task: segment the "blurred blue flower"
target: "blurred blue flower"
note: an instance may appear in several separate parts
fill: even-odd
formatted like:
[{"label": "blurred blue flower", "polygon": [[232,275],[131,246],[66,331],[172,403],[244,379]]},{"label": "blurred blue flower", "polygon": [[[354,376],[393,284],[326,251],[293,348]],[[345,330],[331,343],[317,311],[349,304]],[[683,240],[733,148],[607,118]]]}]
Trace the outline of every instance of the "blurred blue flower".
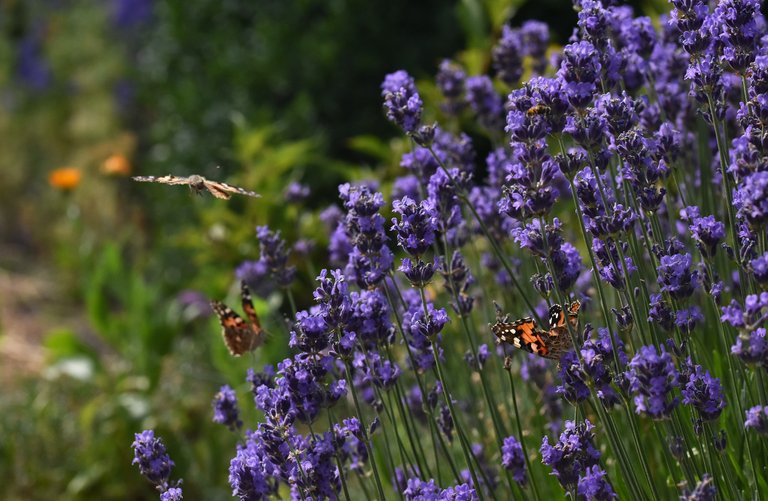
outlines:
[{"label": "blurred blue flower", "polygon": [[298,182],[291,182],[285,190],[284,195],[286,202],[296,204],[300,204],[308,198],[310,194],[310,190],[309,186],[302,184]]},{"label": "blurred blue flower", "polygon": [[232,431],[239,430],[243,423],[239,418],[239,412],[236,394],[234,390],[228,385],[223,385],[215,396],[212,404],[214,411],[213,421],[218,424],[226,425]]},{"label": "blurred blue flower", "polygon": [[407,133],[414,133],[420,124],[423,104],[415,85],[413,78],[403,70],[386,75],[384,82],[381,84],[382,94],[387,118],[393,123],[399,126]]},{"label": "blurred blue flower", "polygon": [[694,407],[698,412],[702,420],[706,421],[717,420],[726,404],[725,399],[723,395],[719,378],[712,377],[710,373],[706,371],[699,365],[693,365],[689,358],[686,365],[686,369],[681,381],[683,399],[683,403]]},{"label": "blurred blue flower", "polygon": [[670,399],[670,394],[673,388],[679,386],[679,374],[675,367],[670,354],[666,352],[663,345],[658,352],[655,346],[641,346],[629,363],[629,369],[625,375],[629,382],[631,392],[634,396],[636,412],[657,420],[668,418],[678,402],[677,396]]},{"label": "blurred blue flower", "polygon": [[122,28],[131,28],[147,21],[151,18],[153,9],[153,0],[112,0],[112,18],[115,25]]},{"label": "blurred blue flower", "polygon": [[163,491],[167,490],[169,477],[174,463],[167,454],[165,446],[161,438],[155,437],[154,430],[145,430],[140,433],[135,433],[135,441],[130,445],[134,450],[134,457],[132,464],[138,465],[140,473],[153,484],[157,486]]},{"label": "blurred blue flower", "polygon": [[768,435],[768,406],[757,405],[751,408],[746,411],[746,419],[744,424],[745,428],[753,430],[763,435]]},{"label": "blurred blue flower", "polygon": [[585,419],[583,423],[577,425],[574,421],[566,421],[564,430],[560,435],[559,439],[555,445],[549,445],[549,437],[544,436],[540,450],[543,463],[552,468],[552,474],[557,478],[564,489],[569,490],[577,486],[579,478],[590,467],[598,464],[601,454],[593,445],[594,433],[594,426],[590,421]]},{"label": "blurred blue flower", "polygon": [[618,498],[607,478],[607,473],[597,464],[587,468],[583,476],[578,479],[577,491],[580,496],[587,500],[594,501],[608,501]]},{"label": "blurred blue flower", "polygon": [[527,482],[526,465],[522,446],[515,436],[509,436],[504,438],[501,450],[502,457],[501,462],[503,468],[511,472],[513,479],[520,484],[524,486]]}]

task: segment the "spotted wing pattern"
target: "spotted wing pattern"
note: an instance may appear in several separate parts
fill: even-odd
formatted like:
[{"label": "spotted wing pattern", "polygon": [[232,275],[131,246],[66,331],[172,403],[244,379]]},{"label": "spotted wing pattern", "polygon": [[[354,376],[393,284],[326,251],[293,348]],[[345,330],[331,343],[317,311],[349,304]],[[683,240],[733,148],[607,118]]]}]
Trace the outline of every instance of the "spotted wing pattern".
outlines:
[{"label": "spotted wing pattern", "polygon": [[492,331],[500,342],[510,344],[516,348],[524,350],[541,356],[547,358],[553,358],[547,340],[548,335],[547,331],[539,328],[531,317],[526,317],[512,322],[496,322],[492,327]]},{"label": "spotted wing pattern", "polygon": [[233,356],[239,356],[246,352],[254,350],[263,343],[263,332],[252,303],[250,292],[246,284],[242,281],[241,286],[242,304],[246,315],[249,319],[250,323],[246,321],[225,304],[219,301],[212,301],[211,305],[218,317],[222,328],[223,339],[228,349]]},{"label": "spotted wing pattern", "polygon": [[158,177],[154,176],[135,176],[131,178],[135,181],[142,182],[153,182],[172,185],[190,184],[190,179],[187,177],[182,177],[170,175]]},{"label": "spotted wing pattern", "polygon": [[[492,327],[492,331],[499,341],[549,359],[558,360],[572,347],[572,339],[568,332],[563,307],[556,304],[549,309],[548,322],[549,330],[540,329],[532,318],[527,317],[511,322],[506,317],[496,322]],[[581,304],[577,300],[568,306],[568,320],[575,330],[578,323],[578,312]]]},{"label": "spotted wing pattern", "polygon": [[211,193],[214,197],[225,200],[231,198],[231,194],[239,194],[258,198],[260,195],[252,191],[250,191],[221,182],[213,181],[198,175],[194,175],[186,177],[182,177],[170,175],[160,177],[152,176],[136,176],[131,179],[141,182],[153,182],[172,185],[180,185],[185,184],[195,191],[199,194],[202,190],[206,190]]}]

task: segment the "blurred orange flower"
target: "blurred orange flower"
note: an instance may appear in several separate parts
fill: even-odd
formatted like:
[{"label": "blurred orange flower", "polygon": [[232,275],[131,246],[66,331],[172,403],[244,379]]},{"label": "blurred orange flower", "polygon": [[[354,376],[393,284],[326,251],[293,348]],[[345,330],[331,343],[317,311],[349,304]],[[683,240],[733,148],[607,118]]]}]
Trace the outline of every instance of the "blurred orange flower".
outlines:
[{"label": "blurred orange flower", "polygon": [[48,181],[51,186],[63,190],[70,190],[76,187],[80,182],[82,174],[79,168],[75,167],[63,167],[56,169],[49,174]]},{"label": "blurred orange flower", "polygon": [[119,154],[115,154],[108,157],[101,166],[101,172],[106,175],[123,176],[128,176],[131,172],[131,165],[129,160],[124,156]]}]

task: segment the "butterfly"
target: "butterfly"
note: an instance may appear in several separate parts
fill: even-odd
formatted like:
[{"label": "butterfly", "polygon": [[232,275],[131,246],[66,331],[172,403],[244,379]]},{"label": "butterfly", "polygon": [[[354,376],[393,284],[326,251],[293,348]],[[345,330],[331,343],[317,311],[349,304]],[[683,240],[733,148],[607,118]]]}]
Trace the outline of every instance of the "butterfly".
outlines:
[{"label": "butterfly", "polygon": [[239,356],[246,352],[253,350],[262,344],[264,339],[264,333],[252,302],[250,291],[245,282],[241,282],[241,289],[242,307],[249,322],[246,321],[225,304],[219,301],[211,301],[211,306],[218,317],[222,327],[222,333],[224,341],[230,353],[234,356]]},{"label": "butterfly", "polygon": [[186,177],[182,177],[170,175],[160,177],[152,176],[136,176],[131,178],[135,181],[144,182],[153,182],[172,185],[188,185],[196,194],[201,194],[203,190],[207,190],[215,197],[221,199],[230,199],[232,194],[239,194],[258,198],[262,196],[254,192],[220,182],[209,180],[199,175],[193,175]]},{"label": "butterfly", "polygon": [[550,307],[548,315],[548,331],[538,327],[534,319],[528,316],[510,323],[508,314],[502,318],[497,305],[497,322],[492,325],[491,330],[500,342],[510,344],[515,347],[546,358],[559,361],[563,354],[571,349],[573,342],[566,323],[567,321],[574,330],[578,325],[578,314],[581,304],[578,300],[567,305],[567,320],[563,306],[556,304]]}]

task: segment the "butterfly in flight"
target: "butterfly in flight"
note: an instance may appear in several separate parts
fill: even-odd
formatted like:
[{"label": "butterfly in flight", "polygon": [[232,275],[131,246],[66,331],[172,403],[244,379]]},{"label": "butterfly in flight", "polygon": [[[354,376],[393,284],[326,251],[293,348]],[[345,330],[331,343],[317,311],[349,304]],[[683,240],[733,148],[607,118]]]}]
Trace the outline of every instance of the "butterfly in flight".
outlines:
[{"label": "butterfly in flight", "polygon": [[510,344],[515,347],[546,358],[559,361],[563,354],[570,350],[572,346],[572,338],[568,331],[567,321],[574,330],[578,325],[578,314],[581,304],[578,300],[567,305],[567,320],[563,306],[556,304],[550,307],[548,315],[548,331],[538,327],[535,320],[530,317],[526,317],[510,322],[508,314],[502,318],[497,305],[497,322],[490,328],[500,343]]},{"label": "butterfly in flight", "polygon": [[239,356],[246,352],[252,351],[263,343],[264,333],[252,302],[250,291],[245,282],[241,282],[241,291],[242,307],[248,322],[241,317],[225,304],[219,301],[211,301],[211,306],[218,317],[222,328],[223,339],[230,353],[234,356]]},{"label": "butterfly in flight", "polygon": [[205,190],[211,193],[214,197],[225,200],[231,198],[231,194],[239,194],[258,198],[262,195],[253,192],[221,182],[209,180],[199,175],[193,175],[186,177],[182,177],[170,175],[160,177],[152,176],[136,176],[131,178],[135,181],[144,182],[153,182],[172,185],[188,185],[196,194],[200,194]]}]

